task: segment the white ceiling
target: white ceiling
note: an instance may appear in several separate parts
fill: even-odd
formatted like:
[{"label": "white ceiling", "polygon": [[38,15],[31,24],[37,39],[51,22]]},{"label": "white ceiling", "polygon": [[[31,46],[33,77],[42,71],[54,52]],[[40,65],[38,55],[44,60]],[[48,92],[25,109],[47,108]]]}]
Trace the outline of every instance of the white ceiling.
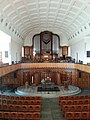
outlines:
[{"label": "white ceiling", "polygon": [[89,22],[90,18],[90,0],[0,0],[0,16],[1,22],[4,22],[6,28],[7,27],[13,32],[11,33],[16,32],[14,33],[18,35],[16,36],[23,36],[21,37],[25,39],[25,38],[30,32],[37,33],[42,32],[40,31],[46,30],[51,31],[55,33],[62,33],[66,36],[68,37],[72,34],[82,26]]}]

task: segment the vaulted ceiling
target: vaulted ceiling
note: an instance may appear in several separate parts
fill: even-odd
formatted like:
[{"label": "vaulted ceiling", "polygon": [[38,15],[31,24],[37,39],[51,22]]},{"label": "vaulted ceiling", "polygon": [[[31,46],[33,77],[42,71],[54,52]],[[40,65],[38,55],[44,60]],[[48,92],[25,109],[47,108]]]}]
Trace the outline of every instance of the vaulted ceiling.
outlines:
[{"label": "vaulted ceiling", "polygon": [[3,23],[4,23],[4,27],[8,27],[8,28],[13,34],[13,32],[18,35],[17,36],[21,37],[22,36],[23,40],[30,32],[37,33],[38,33],[45,30],[51,31],[57,33],[64,33],[64,35],[68,37],[72,34],[82,26],[84,26],[90,19],[90,0],[0,0],[0,24]]}]

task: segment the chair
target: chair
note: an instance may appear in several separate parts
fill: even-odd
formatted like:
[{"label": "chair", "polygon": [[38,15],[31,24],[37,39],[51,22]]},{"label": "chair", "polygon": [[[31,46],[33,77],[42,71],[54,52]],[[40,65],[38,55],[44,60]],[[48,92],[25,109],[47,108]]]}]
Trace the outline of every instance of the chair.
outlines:
[{"label": "chair", "polygon": [[19,105],[23,105],[23,100],[18,100],[17,103]]},{"label": "chair", "polygon": [[33,120],[40,120],[40,112],[33,112]]},{"label": "chair", "polygon": [[10,119],[10,112],[3,112],[3,118]]},{"label": "chair", "polygon": [[30,100],[30,105],[35,105],[35,100]]},{"label": "chair", "polygon": [[76,119],[81,120],[81,112],[73,112],[74,114],[74,119],[76,120],[78,120]]},{"label": "chair", "polygon": [[0,111],[0,118],[3,118],[3,113],[4,112]]},{"label": "chair", "polygon": [[2,96],[0,93],[0,98],[1,100]]},{"label": "chair", "polygon": [[65,100],[71,100],[71,96],[65,96]]},{"label": "chair", "polygon": [[29,110],[27,105],[22,105],[21,107],[21,111],[25,111],[25,112]]},{"label": "chair", "polygon": [[90,103],[90,99],[88,99],[89,105]]},{"label": "chair", "polygon": [[83,98],[82,100],[81,98],[78,102],[78,104],[84,104]]},{"label": "chair", "polygon": [[16,96],[10,96],[10,99],[14,100]]},{"label": "chair", "polygon": [[70,105],[69,107],[69,111],[74,112],[76,111],[76,105]]},{"label": "chair", "polygon": [[73,100],[67,100],[67,104],[69,105],[73,104]]},{"label": "chair", "polygon": [[35,100],[36,105],[41,105],[41,100]]},{"label": "chair", "polygon": [[6,99],[6,95],[2,95],[2,99]]},{"label": "chair", "polygon": [[12,104],[12,100],[7,100],[7,104]]},{"label": "chair", "polygon": [[88,104],[88,108],[90,112],[90,104]]},{"label": "chair", "polygon": [[35,96],[35,100],[41,100],[43,98],[40,96]]},{"label": "chair", "polygon": [[67,101],[66,100],[62,100],[59,104],[61,105],[65,105]]},{"label": "chair", "polygon": [[11,119],[18,119],[18,115],[17,112],[10,112],[10,115]]},{"label": "chair", "polygon": [[2,110],[6,110],[4,111],[8,110],[8,105],[7,104],[3,104],[2,106]]},{"label": "chair", "polygon": [[85,99],[85,95],[81,95],[80,94],[79,99]]},{"label": "chair", "polygon": [[0,110],[3,110],[3,106],[4,105],[0,104]]},{"label": "chair", "polygon": [[35,100],[36,97],[34,96],[30,96],[30,100]]},{"label": "chair", "polygon": [[30,96],[26,96],[25,100],[26,98],[26,100],[30,100]]},{"label": "chair", "polygon": [[22,120],[25,119],[25,112],[17,112],[17,118]]},{"label": "chair", "polygon": [[76,96],[68,96],[68,100],[74,100]]},{"label": "chair", "polygon": [[85,99],[90,99],[90,95],[85,95],[85,97],[84,95]]},{"label": "chair", "polygon": [[76,105],[76,111],[82,111],[83,109],[82,105],[83,107],[82,103],[81,105]]},{"label": "chair", "polygon": [[76,105],[80,104],[79,103],[79,100],[73,100],[73,104]]},{"label": "chair", "polygon": [[84,104],[89,104],[89,99],[84,99]]},{"label": "chair", "polygon": [[25,112],[25,119],[28,120],[33,120],[33,113],[31,112]]},{"label": "chair", "polygon": [[14,111],[18,111],[16,112],[21,111],[22,111],[22,106],[20,105],[15,105]]},{"label": "chair", "polygon": [[2,104],[7,104],[7,99],[3,99],[2,102]]},{"label": "chair", "polygon": [[0,97],[0,104],[2,104],[2,99]]},{"label": "chair", "polygon": [[14,111],[15,109],[15,105],[11,104],[8,105],[8,110],[10,111]]},{"label": "chair", "polygon": [[82,110],[85,111],[89,111],[89,104],[83,104],[82,106]]},{"label": "chair", "polygon": [[15,104],[16,105],[18,101],[16,100],[12,100],[12,104]]},{"label": "chair", "polygon": [[29,111],[33,112],[34,110],[34,105],[28,105],[28,111]]},{"label": "chair", "polygon": [[6,95],[6,99],[10,99],[10,96],[8,95]]},{"label": "chair", "polygon": [[76,100],[80,99],[80,96],[76,95],[78,96],[74,96],[74,100]]},{"label": "chair", "polygon": [[41,111],[41,105],[35,105],[34,107],[35,111]]},{"label": "chair", "polygon": [[65,120],[74,120],[74,116],[73,112],[65,112]]},{"label": "chair", "polygon": [[28,100],[24,100],[23,99],[22,104],[27,105],[31,104],[30,103],[30,101]]},{"label": "chair", "polygon": [[20,96],[20,100],[25,100],[27,98],[24,96]]},{"label": "chair", "polygon": [[20,98],[21,97],[17,96],[16,95],[15,100],[19,100]]},{"label": "chair", "polygon": [[88,114],[88,120],[90,120],[90,111],[86,113]]},{"label": "chair", "polygon": [[69,111],[70,108],[69,105],[63,105],[62,110],[64,113]]},{"label": "chair", "polygon": [[88,112],[81,112],[81,119],[83,120],[87,120],[88,118]]}]

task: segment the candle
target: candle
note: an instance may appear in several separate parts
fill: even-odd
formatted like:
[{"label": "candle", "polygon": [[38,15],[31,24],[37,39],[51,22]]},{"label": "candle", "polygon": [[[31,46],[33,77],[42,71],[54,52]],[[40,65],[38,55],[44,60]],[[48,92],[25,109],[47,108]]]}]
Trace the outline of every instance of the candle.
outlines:
[{"label": "candle", "polygon": [[33,75],[32,77],[32,84],[33,82]]}]

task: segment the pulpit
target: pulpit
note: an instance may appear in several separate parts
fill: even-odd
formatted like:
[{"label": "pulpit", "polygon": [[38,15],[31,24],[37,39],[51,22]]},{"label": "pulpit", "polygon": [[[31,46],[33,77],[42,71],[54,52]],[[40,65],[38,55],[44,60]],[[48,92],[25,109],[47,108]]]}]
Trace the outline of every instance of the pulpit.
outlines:
[{"label": "pulpit", "polygon": [[67,90],[68,90],[69,81],[65,80],[64,82],[63,80],[64,85],[64,89]]}]

